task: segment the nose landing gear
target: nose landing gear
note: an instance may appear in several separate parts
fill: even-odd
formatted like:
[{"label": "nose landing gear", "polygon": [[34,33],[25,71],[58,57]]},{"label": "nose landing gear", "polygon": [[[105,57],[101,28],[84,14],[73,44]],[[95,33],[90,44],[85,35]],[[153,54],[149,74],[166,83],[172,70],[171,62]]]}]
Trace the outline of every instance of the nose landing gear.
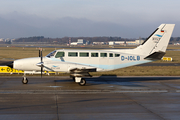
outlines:
[{"label": "nose landing gear", "polygon": [[26,76],[26,74],[25,72],[22,80],[23,85],[24,84],[27,84],[28,82],[28,80]]},{"label": "nose landing gear", "polygon": [[22,82],[23,84],[27,84],[28,83],[28,79],[25,77],[23,77]]}]

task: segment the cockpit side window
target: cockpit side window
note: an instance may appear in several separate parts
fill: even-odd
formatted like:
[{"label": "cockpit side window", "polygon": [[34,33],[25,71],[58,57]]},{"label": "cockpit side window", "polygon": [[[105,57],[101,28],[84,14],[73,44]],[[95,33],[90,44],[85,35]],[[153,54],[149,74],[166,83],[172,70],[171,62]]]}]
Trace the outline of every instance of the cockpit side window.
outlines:
[{"label": "cockpit side window", "polygon": [[57,52],[57,55],[56,53],[55,58],[64,57],[65,55],[65,53],[63,52]]},{"label": "cockpit side window", "polygon": [[50,57],[48,58],[55,56],[53,55],[57,52],[55,51],[54,51],[50,53],[45,57]]}]

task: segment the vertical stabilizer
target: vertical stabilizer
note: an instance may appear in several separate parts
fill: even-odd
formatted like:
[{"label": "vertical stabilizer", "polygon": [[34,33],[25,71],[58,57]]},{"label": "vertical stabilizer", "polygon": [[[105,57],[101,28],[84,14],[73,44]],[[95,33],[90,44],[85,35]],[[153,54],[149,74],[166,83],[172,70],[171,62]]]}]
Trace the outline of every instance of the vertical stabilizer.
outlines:
[{"label": "vertical stabilizer", "polygon": [[161,24],[141,45],[133,50],[133,54],[134,53],[142,55],[148,56],[154,53],[160,52],[163,53],[163,52],[165,53],[171,36],[174,28],[175,24]]}]

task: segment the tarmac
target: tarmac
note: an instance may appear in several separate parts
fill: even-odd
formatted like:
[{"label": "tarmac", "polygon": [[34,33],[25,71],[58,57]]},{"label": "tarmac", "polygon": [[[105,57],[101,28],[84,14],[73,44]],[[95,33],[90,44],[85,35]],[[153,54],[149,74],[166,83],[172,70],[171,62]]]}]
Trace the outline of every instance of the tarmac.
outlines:
[{"label": "tarmac", "polygon": [[28,76],[29,84],[21,84],[22,77],[12,76],[0,76],[0,120],[40,120],[38,119],[49,120],[93,120],[97,119],[100,120],[107,120],[111,119],[116,120],[172,120],[178,120],[180,117],[180,76],[176,76],[144,77],[132,77],[110,76],[104,76],[89,78],[87,78],[87,86],[80,86],[68,77],[60,76],[44,76],[41,78],[38,76]]}]

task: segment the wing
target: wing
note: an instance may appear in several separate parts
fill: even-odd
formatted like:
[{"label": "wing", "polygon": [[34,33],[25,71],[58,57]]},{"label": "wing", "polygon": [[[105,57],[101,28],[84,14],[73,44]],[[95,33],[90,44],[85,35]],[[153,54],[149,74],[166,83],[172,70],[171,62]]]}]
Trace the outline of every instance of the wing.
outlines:
[{"label": "wing", "polygon": [[84,68],[72,68],[74,69],[70,69],[70,76],[73,77],[93,77],[88,73],[91,72],[96,72],[97,70],[96,69],[98,68],[86,68],[88,69]]}]

